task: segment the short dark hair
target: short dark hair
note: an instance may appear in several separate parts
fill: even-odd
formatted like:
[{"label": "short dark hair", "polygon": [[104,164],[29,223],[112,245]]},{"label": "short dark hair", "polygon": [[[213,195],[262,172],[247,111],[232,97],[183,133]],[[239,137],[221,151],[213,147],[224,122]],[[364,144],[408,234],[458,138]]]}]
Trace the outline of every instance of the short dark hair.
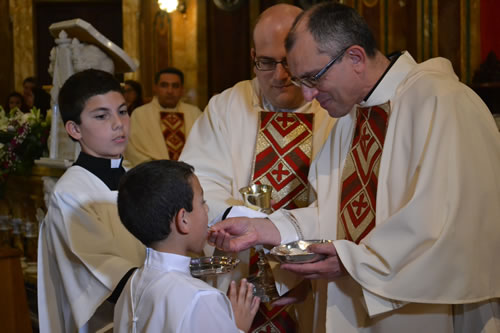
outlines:
[{"label": "short dark hair", "polygon": [[291,50],[296,40],[296,27],[299,21],[303,19],[307,19],[307,28],[318,45],[318,51],[322,53],[326,53],[335,57],[336,53],[353,45],[358,45],[364,48],[366,54],[370,57],[374,57],[376,53],[376,43],[372,32],[365,20],[352,8],[332,1],[328,1],[314,6],[297,18],[292,27],[287,37],[285,44],[287,52]]},{"label": "short dark hair", "polygon": [[97,95],[102,95],[112,91],[122,93],[120,84],[112,74],[101,70],[93,69],[88,69],[72,75],[72,76],[67,79],[60,90],[58,100],[60,113],[65,125],[69,121],[73,121],[77,124],[81,124],[81,120],[80,116],[88,100]]},{"label": "short dark hair", "polygon": [[140,97],[141,101],[142,103],[142,87],[140,83],[134,80],[125,80],[124,83],[125,84],[129,85],[136,93],[139,99]]},{"label": "short dark hair", "polygon": [[[7,114],[10,110],[9,105],[11,97],[16,97],[20,99],[21,103],[21,109],[23,108],[24,104],[25,104],[23,95],[15,91],[13,92],[11,92],[7,97],[4,110]],[[24,113],[24,110],[20,110],[23,111]]]},{"label": "short dark hair", "polygon": [[155,78],[155,83],[156,85],[159,81],[161,75],[164,74],[174,74],[179,76],[181,83],[182,86],[184,83],[184,75],[182,71],[174,67],[169,67],[164,69],[163,69],[156,73]]},{"label": "short dark hair", "polygon": [[142,87],[140,83],[134,80],[127,80],[123,83],[129,85],[135,92],[137,96],[137,100],[134,102],[135,106],[139,106],[143,104],[142,89]]},{"label": "short dark hair", "polygon": [[182,208],[189,212],[193,211],[193,198],[192,179],[194,175],[194,168],[190,165],[183,162],[170,160],[157,160],[143,163],[127,172],[120,181],[118,192],[118,211],[121,220],[126,229],[145,245],[149,247],[155,242],[166,239],[171,231],[171,223]]},{"label": "short dark hair", "polygon": [[32,83],[36,88],[38,85],[36,78],[31,76],[32,77],[28,77],[23,80],[23,86],[27,83]]}]

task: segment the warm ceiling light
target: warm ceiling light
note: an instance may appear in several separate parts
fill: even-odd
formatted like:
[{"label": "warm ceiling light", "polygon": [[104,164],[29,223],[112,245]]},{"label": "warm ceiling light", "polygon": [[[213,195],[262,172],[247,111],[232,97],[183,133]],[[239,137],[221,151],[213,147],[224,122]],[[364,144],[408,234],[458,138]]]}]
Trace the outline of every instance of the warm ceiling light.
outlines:
[{"label": "warm ceiling light", "polygon": [[158,4],[160,9],[170,13],[176,10],[178,6],[179,5],[178,0],[158,0]]}]

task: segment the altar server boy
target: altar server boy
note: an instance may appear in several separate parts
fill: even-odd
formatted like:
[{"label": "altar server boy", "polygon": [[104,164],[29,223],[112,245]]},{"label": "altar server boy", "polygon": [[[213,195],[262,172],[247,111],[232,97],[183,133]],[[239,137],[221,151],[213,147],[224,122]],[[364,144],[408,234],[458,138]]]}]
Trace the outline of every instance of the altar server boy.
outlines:
[{"label": "altar server boy", "polygon": [[119,219],[116,203],[118,183],[125,170],[122,166],[122,154],[127,144],[129,129],[129,118],[120,85],[110,73],[90,69],[73,75],[64,84],[59,93],[59,108],[67,132],[73,140],[78,141],[81,147],[81,153],[76,161],[57,182],[48,202],[48,212],[40,228],[38,263],[38,305],[40,332],[95,332],[112,326],[113,304],[134,268],[141,265],[145,257],[145,248],[124,228]]},{"label": "altar server boy", "polygon": [[141,164],[130,171],[123,177],[119,187],[118,200],[118,209],[121,220],[125,227],[147,247],[146,259],[143,266],[134,273],[127,283],[115,307],[115,332],[229,332],[248,331],[259,306],[259,299],[253,295],[253,285],[242,279],[238,292],[234,281],[230,284],[229,297],[190,274],[190,259],[188,252],[201,253],[206,241],[208,226],[208,210],[198,178],[194,175],[192,166],[182,162],[167,160],[159,160]]}]

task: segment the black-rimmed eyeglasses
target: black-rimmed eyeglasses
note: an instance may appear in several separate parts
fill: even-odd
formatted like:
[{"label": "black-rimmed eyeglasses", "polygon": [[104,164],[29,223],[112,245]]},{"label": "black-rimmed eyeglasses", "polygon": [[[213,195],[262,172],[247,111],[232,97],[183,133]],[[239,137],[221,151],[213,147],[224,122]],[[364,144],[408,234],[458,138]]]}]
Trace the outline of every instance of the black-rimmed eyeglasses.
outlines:
[{"label": "black-rimmed eyeglasses", "polygon": [[308,88],[312,88],[316,87],[319,82],[321,78],[337,61],[339,59],[342,57],[349,47],[347,47],[342,50],[338,55],[331,60],[316,74],[312,76],[300,78],[291,77],[291,82],[295,85],[299,87],[302,85],[308,87]]},{"label": "black-rimmed eyeglasses", "polygon": [[277,64],[281,64],[288,71],[288,67],[286,59],[282,59],[281,61],[277,61],[273,59],[269,58],[256,58],[254,61],[255,66],[258,70],[263,71],[271,71],[276,69]]}]

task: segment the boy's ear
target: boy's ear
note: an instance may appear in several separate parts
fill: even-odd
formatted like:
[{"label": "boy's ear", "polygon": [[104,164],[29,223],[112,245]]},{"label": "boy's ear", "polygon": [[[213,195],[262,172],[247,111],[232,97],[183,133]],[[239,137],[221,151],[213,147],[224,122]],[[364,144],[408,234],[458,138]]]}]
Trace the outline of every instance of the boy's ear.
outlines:
[{"label": "boy's ear", "polygon": [[79,125],[77,124],[73,121],[67,121],[65,125],[65,128],[68,134],[74,139],[78,141],[81,139],[81,133]]},{"label": "boy's ear", "polygon": [[182,234],[188,234],[190,229],[189,226],[190,226],[187,215],[187,211],[183,208],[181,208],[175,217],[175,224],[178,231]]}]

